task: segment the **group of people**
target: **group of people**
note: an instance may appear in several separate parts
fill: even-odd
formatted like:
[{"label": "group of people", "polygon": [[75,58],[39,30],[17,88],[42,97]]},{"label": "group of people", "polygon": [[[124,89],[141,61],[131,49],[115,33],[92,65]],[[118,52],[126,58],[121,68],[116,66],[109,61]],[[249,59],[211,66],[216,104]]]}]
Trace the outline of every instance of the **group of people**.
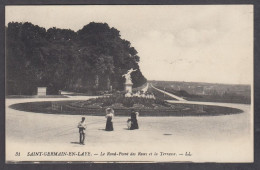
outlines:
[{"label": "group of people", "polygon": [[[139,113],[133,110],[131,110],[131,115],[129,119],[127,121],[127,126],[129,130],[132,130],[139,129],[138,120]],[[105,130],[108,131],[112,131],[114,130],[113,126],[114,110],[111,108],[107,108],[106,111],[106,120],[107,118]],[[86,125],[85,117],[82,117],[82,120],[78,123],[78,127],[80,136],[80,144],[84,145],[85,143],[85,132],[87,128],[87,123]]]},{"label": "group of people", "polygon": [[[131,115],[130,119],[127,120],[127,125],[129,130],[139,129],[138,123],[137,119],[139,115],[139,113],[133,110],[131,110]],[[106,117],[107,119],[106,126],[105,130],[108,131],[112,131],[114,130],[113,126],[113,122],[112,120],[114,116],[114,110],[111,108],[107,108],[106,111]]]}]

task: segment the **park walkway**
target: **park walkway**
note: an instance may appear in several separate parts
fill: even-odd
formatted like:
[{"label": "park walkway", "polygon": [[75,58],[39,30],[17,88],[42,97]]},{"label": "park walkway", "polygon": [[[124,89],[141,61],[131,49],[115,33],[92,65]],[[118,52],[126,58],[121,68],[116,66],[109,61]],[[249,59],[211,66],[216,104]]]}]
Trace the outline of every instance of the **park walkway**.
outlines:
[{"label": "park walkway", "polygon": [[151,84],[150,86],[156,90],[167,95],[180,101],[188,101],[184,99],[173,94],[167,92],[163,90],[159,89],[155,87]]},{"label": "park walkway", "polygon": [[[42,98],[20,99],[6,99],[6,160],[11,162],[22,161],[95,161],[127,161],[145,161],[166,162],[181,161],[204,162],[220,162],[224,161],[241,162],[247,162],[252,160],[253,147],[253,131],[252,106],[241,104],[219,103],[207,103],[211,105],[223,105],[240,109],[244,111],[243,113],[223,116],[205,116],[195,117],[191,116],[183,117],[139,117],[140,130],[131,131],[127,130],[126,117],[121,117],[115,116],[114,121],[114,132],[108,132],[104,131],[106,121],[105,116],[85,116],[87,121],[87,140],[86,145],[78,145],[78,132],[77,125],[83,115],[73,115],[45,114],[14,110],[8,106],[18,103],[46,101],[85,100],[92,98],[92,96],[68,96],[68,98]],[[141,152],[145,153],[156,152],[184,153],[188,151],[192,153],[192,157],[184,157],[180,156],[176,157],[164,156],[157,157],[153,156],[135,156],[131,157],[117,156],[98,156],[101,152],[105,153],[112,152],[132,152],[136,153]],[[91,152],[94,156],[66,156],[60,157],[56,156],[52,157],[26,156],[29,152],[65,152]],[[194,101],[178,101],[174,100],[168,102],[181,103],[199,103]],[[21,152],[21,157],[15,156],[15,152]],[[215,153],[227,153],[225,154],[217,154]],[[205,104],[206,102],[200,103],[198,104]]]}]

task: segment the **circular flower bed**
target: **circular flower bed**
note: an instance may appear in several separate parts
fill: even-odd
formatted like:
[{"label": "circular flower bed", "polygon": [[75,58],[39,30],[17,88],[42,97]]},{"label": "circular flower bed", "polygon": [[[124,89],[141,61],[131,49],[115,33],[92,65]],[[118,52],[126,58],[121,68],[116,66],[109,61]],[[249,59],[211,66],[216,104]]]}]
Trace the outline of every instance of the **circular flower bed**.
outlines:
[{"label": "circular flower bed", "polygon": [[61,114],[77,114],[84,115],[105,116],[105,109],[109,107],[115,109],[115,116],[129,116],[131,110],[133,109],[139,112],[141,116],[211,116],[233,114],[240,113],[243,111],[238,109],[226,107],[214,106],[192,104],[170,103],[159,99],[138,97],[126,97],[123,95],[119,95],[115,95],[87,100],[71,101],[62,101],[36,102],[15,104],[10,106],[11,108],[19,110],[34,112],[42,113]]}]

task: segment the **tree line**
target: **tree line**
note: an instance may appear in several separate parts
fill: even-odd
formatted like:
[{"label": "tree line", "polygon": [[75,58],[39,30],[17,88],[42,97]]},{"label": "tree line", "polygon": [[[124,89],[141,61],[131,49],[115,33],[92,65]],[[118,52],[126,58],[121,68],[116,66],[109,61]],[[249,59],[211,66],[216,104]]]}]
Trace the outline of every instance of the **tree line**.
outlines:
[{"label": "tree line", "polygon": [[81,29],[76,32],[72,30],[68,29],[51,28],[47,29],[38,26],[28,22],[23,23],[15,22],[10,22],[6,28],[6,77],[7,95],[29,95],[36,94],[37,87],[47,87],[47,94],[57,94],[59,90],[65,90],[86,93],[95,93],[99,91],[111,90],[111,86],[113,90],[123,90],[125,79],[121,76],[126,73],[130,68],[137,69],[132,75],[133,87],[138,87],[145,83],[146,79],[141,72],[138,64],[140,60],[137,52],[130,42],[121,38],[120,33],[116,28],[110,28],[107,23],[98,23],[92,22],[86,25]]}]

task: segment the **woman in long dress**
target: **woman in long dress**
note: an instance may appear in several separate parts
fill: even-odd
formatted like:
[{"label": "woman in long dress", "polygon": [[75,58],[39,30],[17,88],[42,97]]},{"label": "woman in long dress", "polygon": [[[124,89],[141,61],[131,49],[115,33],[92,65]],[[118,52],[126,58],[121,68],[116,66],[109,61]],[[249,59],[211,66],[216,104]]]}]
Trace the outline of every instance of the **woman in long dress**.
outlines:
[{"label": "woman in long dress", "polygon": [[106,127],[105,130],[108,131],[113,131],[114,129],[113,128],[113,124],[112,120],[114,116],[114,110],[110,108],[107,108],[106,111],[106,116],[105,116],[107,119],[106,123]]},{"label": "woman in long dress", "polygon": [[139,114],[140,113],[133,111],[135,110],[132,110],[131,115],[131,125],[130,130],[139,129],[138,120],[137,122],[137,117]]}]

